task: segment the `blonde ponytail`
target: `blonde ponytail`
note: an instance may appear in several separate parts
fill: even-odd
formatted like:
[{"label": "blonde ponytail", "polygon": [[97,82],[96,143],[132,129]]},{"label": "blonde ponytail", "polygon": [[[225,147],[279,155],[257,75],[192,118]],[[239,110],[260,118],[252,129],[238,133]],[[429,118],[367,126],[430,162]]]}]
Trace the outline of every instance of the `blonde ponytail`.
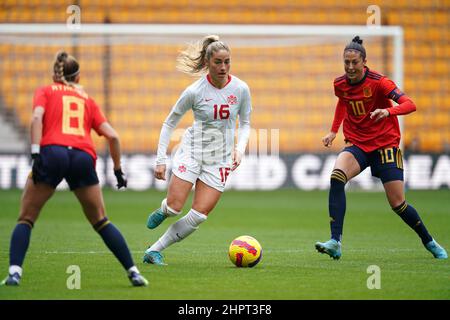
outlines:
[{"label": "blonde ponytail", "polygon": [[223,42],[219,40],[219,36],[215,35],[208,35],[202,40],[192,44],[189,44],[187,48],[181,52],[177,58],[177,70],[181,71],[181,72],[193,75],[198,75],[204,73],[208,67],[206,63],[210,58],[213,52],[216,52],[223,49],[230,52],[229,47]]},{"label": "blonde ponytail", "polygon": [[64,83],[66,85],[74,86],[73,82],[78,74],[80,70],[79,65],[75,58],[69,55],[65,51],[61,51],[56,54],[56,56],[53,68],[54,74],[52,79],[56,82]]}]

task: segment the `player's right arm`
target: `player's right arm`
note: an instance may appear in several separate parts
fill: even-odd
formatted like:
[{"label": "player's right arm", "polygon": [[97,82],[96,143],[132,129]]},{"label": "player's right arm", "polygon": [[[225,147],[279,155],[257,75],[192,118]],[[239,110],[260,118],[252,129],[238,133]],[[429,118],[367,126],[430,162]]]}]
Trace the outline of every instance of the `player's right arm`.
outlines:
[{"label": "player's right arm", "polygon": [[39,154],[40,150],[40,145],[42,137],[43,131],[43,119],[47,102],[47,95],[44,87],[37,89],[34,94],[33,103],[33,110],[31,124],[30,132],[31,136],[31,154]]},{"label": "player's right arm", "polygon": [[335,139],[340,126],[345,116],[345,111],[346,111],[344,102],[340,99],[339,98],[335,111],[334,118],[331,130],[330,131],[327,135],[322,138],[322,141],[325,147],[331,147],[332,145],[333,140]]},{"label": "player's right arm", "polygon": [[42,163],[40,153],[40,144],[42,136],[43,124],[43,116],[46,110],[41,106],[34,107],[31,124],[31,148],[32,168],[32,172],[31,177],[35,185],[41,179],[43,174],[42,167]]},{"label": "player's right arm", "polygon": [[30,132],[31,147],[32,169],[32,174],[31,176],[35,184],[39,181],[42,174],[42,164],[40,154],[40,145],[43,133],[43,119],[45,111],[45,107],[47,103],[47,96],[44,88],[40,88],[35,91],[33,105],[33,109]]},{"label": "player's right arm", "polygon": [[182,94],[163,123],[161,130],[160,135],[158,146],[155,170],[155,179],[165,180],[166,163],[168,158],[167,155],[167,151],[172,133],[183,116],[187,111],[193,107],[194,101],[194,94],[188,87]]},{"label": "player's right arm", "polygon": [[31,152],[32,154],[39,153],[41,139],[42,139],[43,122],[43,118],[45,111],[45,109],[41,106],[36,106],[33,111],[31,125]]}]

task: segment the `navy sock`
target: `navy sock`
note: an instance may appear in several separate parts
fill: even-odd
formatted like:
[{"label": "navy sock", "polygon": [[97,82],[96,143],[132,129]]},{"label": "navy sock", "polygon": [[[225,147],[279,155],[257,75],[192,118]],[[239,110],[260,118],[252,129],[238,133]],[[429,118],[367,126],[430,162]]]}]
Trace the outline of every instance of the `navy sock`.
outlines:
[{"label": "navy sock", "polygon": [[331,175],[329,198],[329,214],[330,218],[331,238],[337,241],[341,241],[342,236],[343,224],[346,208],[346,204],[345,185],[347,181],[347,177],[343,171],[339,169],[334,169]]},{"label": "navy sock", "polygon": [[415,208],[405,202],[393,209],[402,219],[409,226],[418,234],[421,239],[423,244],[429,243],[432,239],[425,226],[421,220],[419,215]]},{"label": "navy sock", "polygon": [[12,234],[10,244],[10,265],[16,265],[21,267],[23,263],[30,242],[31,232],[33,225],[32,221],[25,220],[27,221],[20,221],[16,226]]},{"label": "navy sock", "polygon": [[93,226],[95,230],[99,233],[107,247],[108,247],[126,270],[134,266],[134,263],[129,250],[126,242],[124,238],[118,229],[105,217],[104,219],[97,223]]}]

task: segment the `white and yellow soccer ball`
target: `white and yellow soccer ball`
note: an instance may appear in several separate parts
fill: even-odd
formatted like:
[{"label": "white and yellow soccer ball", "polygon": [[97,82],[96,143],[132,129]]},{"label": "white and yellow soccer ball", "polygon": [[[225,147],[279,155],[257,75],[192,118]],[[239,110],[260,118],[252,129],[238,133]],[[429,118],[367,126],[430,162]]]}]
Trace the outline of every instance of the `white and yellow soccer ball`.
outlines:
[{"label": "white and yellow soccer ball", "polygon": [[236,238],[231,243],[229,247],[229,257],[232,263],[238,267],[253,267],[259,263],[262,257],[262,248],[259,242],[253,237],[244,235]]}]

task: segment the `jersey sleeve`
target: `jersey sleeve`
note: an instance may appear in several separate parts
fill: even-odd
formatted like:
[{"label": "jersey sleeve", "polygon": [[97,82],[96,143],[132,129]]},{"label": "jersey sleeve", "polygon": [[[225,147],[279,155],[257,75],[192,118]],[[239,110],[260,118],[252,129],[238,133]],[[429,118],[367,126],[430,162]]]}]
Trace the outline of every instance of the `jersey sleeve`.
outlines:
[{"label": "jersey sleeve", "polygon": [[181,95],[173,107],[171,111],[165,121],[164,124],[168,125],[170,128],[174,129],[183,116],[187,111],[193,107],[195,94],[188,87]]},{"label": "jersey sleeve", "polygon": [[243,155],[245,152],[250,134],[250,117],[252,109],[251,96],[248,86],[244,86],[243,95],[241,104],[239,112],[239,121],[238,136],[238,140],[236,148]]},{"label": "jersey sleeve", "polygon": [[380,83],[384,96],[398,103],[398,105],[386,109],[391,116],[405,115],[415,111],[416,107],[413,101],[404,93],[399,89],[393,81],[385,77],[382,78]]},{"label": "jersey sleeve", "polygon": [[40,88],[36,89],[34,96],[33,103],[33,109],[39,106],[43,107],[45,110],[47,103],[47,93],[44,86]]},{"label": "jersey sleeve", "polygon": [[413,112],[416,111],[416,106],[412,100],[407,96],[406,95],[402,95],[397,102],[400,103],[396,106],[391,107],[386,109],[389,113],[389,115],[394,116],[401,115],[405,115]]},{"label": "jersey sleeve", "polygon": [[380,88],[382,91],[384,96],[398,103],[398,101],[404,94],[397,86],[394,82],[386,77],[383,77],[380,81]]},{"label": "jersey sleeve", "polygon": [[157,152],[156,164],[166,164],[168,158],[167,155],[167,151],[170,141],[171,135],[174,130],[184,114],[193,107],[194,103],[195,96],[193,92],[188,88],[181,94],[181,95],[164,122],[161,129]]}]

